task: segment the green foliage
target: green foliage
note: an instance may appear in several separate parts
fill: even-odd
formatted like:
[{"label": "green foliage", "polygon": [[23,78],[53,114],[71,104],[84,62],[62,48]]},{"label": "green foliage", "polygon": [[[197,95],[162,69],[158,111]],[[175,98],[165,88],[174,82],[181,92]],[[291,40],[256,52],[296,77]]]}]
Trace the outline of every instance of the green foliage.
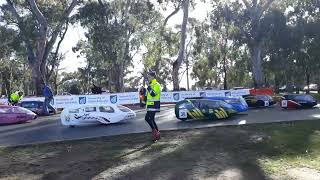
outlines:
[{"label": "green foliage", "polygon": [[[254,6],[247,7],[242,0],[235,1],[216,1],[210,4],[213,9],[202,23],[195,18],[188,18],[188,25],[185,58],[180,73],[184,73],[186,65],[192,70],[191,75],[196,81],[196,88],[202,88],[209,87],[222,88],[224,82],[229,89],[235,86],[251,87],[254,83],[252,79],[253,73],[252,47],[261,43],[262,72],[265,76],[263,80],[265,85],[277,88],[284,85],[294,84],[300,86],[306,85],[308,78],[310,83],[320,84],[320,76],[318,72],[320,65],[320,7],[318,1],[310,0],[290,0],[276,1],[260,15],[254,12]],[[152,1],[144,0],[138,1],[120,0],[100,1],[84,1],[70,22],[79,23],[86,31],[86,39],[80,40],[73,50],[86,59],[86,66],[73,73],[58,73],[59,62],[64,59],[64,54],[50,52],[46,64],[48,69],[53,71],[48,83],[60,92],[70,91],[71,87],[77,87],[81,93],[89,93],[91,84],[95,83],[110,91],[132,90],[146,82],[145,76],[147,71],[152,70],[157,72],[159,81],[164,87],[172,81],[172,66],[178,55],[180,35],[180,26],[171,27],[166,24],[162,11],[168,11],[170,7],[181,9],[181,1],[177,0]],[[14,89],[24,89],[26,94],[32,94],[35,90],[32,84],[31,70],[28,66],[22,33],[16,25],[17,21],[8,8],[5,3],[1,7],[0,20],[0,85],[2,95]],[[36,2],[48,22],[48,37],[50,37],[60,21],[69,1],[49,1],[41,0]],[[33,47],[37,47],[37,34],[38,28],[36,18],[31,14],[25,1],[14,1],[15,8],[20,12],[23,19],[27,35],[30,39]],[[134,77],[129,76],[131,69],[143,69]],[[252,3],[258,2],[257,7],[262,8],[266,0],[247,2]],[[191,1],[191,9],[195,7],[196,1]]]}]

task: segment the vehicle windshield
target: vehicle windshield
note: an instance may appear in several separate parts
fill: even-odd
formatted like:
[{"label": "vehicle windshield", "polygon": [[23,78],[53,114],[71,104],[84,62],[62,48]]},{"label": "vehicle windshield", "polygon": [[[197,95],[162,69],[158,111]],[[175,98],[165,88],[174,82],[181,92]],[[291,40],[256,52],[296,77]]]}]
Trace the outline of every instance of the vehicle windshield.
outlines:
[{"label": "vehicle windshield", "polygon": [[0,109],[0,113],[11,113],[12,112],[12,108],[6,107],[1,107]]},{"label": "vehicle windshield", "polygon": [[21,105],[22,107],[27,108],[39,108],[39,107],[41,103],[42,102],[38,103],[40,102],[22,102]]},{"label": "vehicle windshield", "polygon": [[99,109],[100,112],[113,113],[115,112],[113,108],[110,106],[100,106]]},{"label": "vehicle windshield", "polygon": [[226,99],[225,102],[228,103],[240,103],[240,100],[238,99]]},{"label": "vehicle windshield", "polygon": [[258,100],[269,101],[273,99],[269,96],[265,95],[257,95],[257,98]]},{"label": "vehicle windshield", "polygon": [[124,106],[120,105],[116,106],[118,107],[120,111],[125,112],[129,112],[132,111],[128,108]]}]

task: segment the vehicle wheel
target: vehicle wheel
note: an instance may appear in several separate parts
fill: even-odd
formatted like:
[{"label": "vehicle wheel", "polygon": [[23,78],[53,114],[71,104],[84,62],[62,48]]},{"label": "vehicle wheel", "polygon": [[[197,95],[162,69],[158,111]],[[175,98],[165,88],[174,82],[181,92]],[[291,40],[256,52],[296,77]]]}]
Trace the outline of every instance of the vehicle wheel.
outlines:
[{"label": "vehicle wheel", "polygon": [[75,125],[70,125],[69,128],[75,128]]},{"label": "vehicle wheel", "polygon": [[182,121],[187,121],[189,119],[183,119],[177,118]]},{"label": "vehicle wheel", "polygon": [[257,107],[265,107],[264,101],[260,100],[258,100],[257,103]]}]

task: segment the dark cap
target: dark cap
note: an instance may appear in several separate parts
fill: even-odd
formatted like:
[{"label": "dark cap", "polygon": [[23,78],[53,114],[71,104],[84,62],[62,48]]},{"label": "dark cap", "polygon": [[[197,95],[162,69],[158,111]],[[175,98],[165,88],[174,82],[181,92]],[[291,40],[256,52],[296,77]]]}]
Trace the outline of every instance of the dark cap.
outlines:
[{"label": "dark cap", "polygon": [[149,76],[156,77],[156,72],[152,71],[151,70],[148,74]]}]

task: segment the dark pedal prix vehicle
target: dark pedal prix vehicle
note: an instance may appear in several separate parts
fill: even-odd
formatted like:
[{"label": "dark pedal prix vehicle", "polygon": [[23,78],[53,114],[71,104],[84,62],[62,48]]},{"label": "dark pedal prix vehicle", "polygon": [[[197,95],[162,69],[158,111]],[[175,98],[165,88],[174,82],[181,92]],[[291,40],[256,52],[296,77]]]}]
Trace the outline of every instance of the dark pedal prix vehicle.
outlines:
[{"label": "dark pedal prix vehicle", "polygon": [[[37,114],[38,115],[43,115],[45,114],[44,111],[43,107],[44,103],[43,101],[23,101],[19,103],[18,106],[25,108]],[[49,108],[49,113],[51,114],[55,114],[56,112],[56,110],[52,108]]]},{"label": "dark pedal prix vehicle", "polygon": [[307,108],[311,108],[317,105],[317,101],[313,96],[305,94],[292,94],[290,95],[284,95],[282,98],[281,103],[281,107],[285,109],[294,109]]},{"label": "dark pedal prix vehicle", "polygon": [[276,100],[275,102],[272,97],[268,95],[247,95],[243,96],[243,97],[250,108],[251,107],[268,107],[273,105],[276,104]]},{"label": "dark pedal prix vehicle", "polygon": [[200,99],[194,98],[196,99],[186,99],[182,101],[176,103],[175,110],[175,114],[177,118],[184,121],[184,120],[197,119],[211,119],[209,120],[225,119],[236,114],[237,114],[237,110],[231,105],[225,102],[220,100]]}]

